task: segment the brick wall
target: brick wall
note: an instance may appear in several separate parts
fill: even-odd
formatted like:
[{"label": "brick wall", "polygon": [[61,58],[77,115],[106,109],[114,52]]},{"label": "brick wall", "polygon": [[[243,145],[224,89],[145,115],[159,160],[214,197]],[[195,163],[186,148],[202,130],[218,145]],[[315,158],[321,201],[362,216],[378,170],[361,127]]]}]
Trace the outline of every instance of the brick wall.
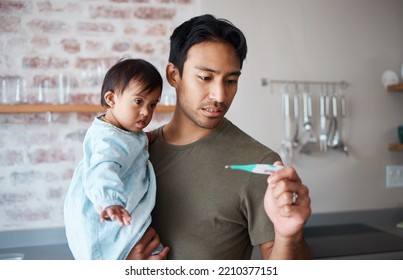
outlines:
[{"label": "brick wall", "polygon": [[[64,103],[98,103],[100,87],[104,72],[118,59],[124,56],[137,57],[150,60],[163,74],[169,51],[169,37],[174,27],[195,14],[196,7],[195,0],[68,0],[42,1],[38,0],[10,1],[0,0],[0,78],[9,81],[17,78],[24,82],[26,88],[20,101],[30,103],[43,102],[38,96],[40,90],[47,86],[50,95],[56,94],[60,75],[69,81],[69,89],[63,102],[52,97],[47,102]],[[43,114],[18,114],[12,115],[0,114],[0,231],[63,226],[63,200],[76,164],[81,158],[81,144],[86,131],[95,115],[88,113],[45,113]],[[156,113],[148,129],[152,129],[168,121],[171,117],[171,113]],[[166,84],[162,101],[171,93]],[[12,92],[12,83],[8,82],[8,93]],[[7,103],[16,101],[8,96]]]}]

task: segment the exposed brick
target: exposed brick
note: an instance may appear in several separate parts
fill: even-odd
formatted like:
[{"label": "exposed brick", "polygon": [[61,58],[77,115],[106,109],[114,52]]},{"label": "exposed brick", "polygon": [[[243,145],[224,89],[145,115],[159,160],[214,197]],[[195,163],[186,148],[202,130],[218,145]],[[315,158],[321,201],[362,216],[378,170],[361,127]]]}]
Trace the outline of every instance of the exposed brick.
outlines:
[{"label": "exposed brick", "polygon": [[6,45],[5,45],[4,49],[7,54],[11,54],[15,55],[16,54],[23,53],[27,52],[28,48],[28,42],[26,37],[18,36],[16,37],[10,38],[10,40],[8,40]]},{"label": "exposed brick", "polygon": [[74,173],[74,169],[72,168],[71,168],[64,170],[64,171],[61,175],[61,179],[64,180],[69,180],[69,182],[72,178]]},{"label": "exposed brick", "polygon": [[52,87],[56,86],[53,84],[53,75],[47,75],[42,74],[38,75],[35,75],[33,78],[33,82],[34,86],[41,85],[41,84],[43,85],[45,81],[49,81],[49,84],[47,84],[51,87]]},{"label": "exposed brick", "polygon": [[162,24],[157,24],[150,27],[149,27],[145,33],[146,35],[159,36],[166,36],[168,33],[168,29],[166,25]]},{"label": "exposed brick", "polygon": [[32,47],[38,49],[42,49],[46,48],[50,46],[50,42],[48,37],[42,37],[36,36],[31,39],[31,43]]},{"label": "exposed brick", "polygon": [[[49,120],[46,114],[0,114],[0,117],[1,123],[13,123],[28,124],[41,123],[45,123]],[[35,100],[35,98],[30,96],[30,100]]]},{"label": "exposed brick", "polygon": [[77,129],[79,130],[75,130],[67,134],[65,137],[66,140],[71,140],[77,142],[83,142],[85,135],[85,134],[87,131],[87,129]]},{"label": "exposed brick", "polygon": [[75,39],[65,39],[61,40],[61,42],[62,45],[64,50],[69,53],[76,53],[80,52],[80,43]]},{"label": "exposed brick", "polygon": [[65,190],[61,188],[49,188],[48,190],[47,188],[46,198],[49,199],[58,199],[63,197],[65,192]]},{"label": "exposed brick", "polygon": [[69,121],[69,114],[61,113],[50,113],[50,115],[48,115],[48,121],[53,124],[67,124]]},{"label": "exposed brick", "polygon": [[155,52],[155,50],[154,46],[150,43],[143,44],[137,43],[133,46],[134,51],[141,53],[151,54]]},{"label": "exposed brick", "polygon": [[157,0],[158,3],[167,4],[188,4],[192,3],[192,0]]},{"label": "exposed brick", "polygon": [[66,68],[70,65],[68,59],[62,58],[50,57],[46,58],[40,57],[24,57],[22,62],[23,64],[24,69],[41,69],[56,68],[54,69]]},{"label": "exposed brick", "polygon": [[170,48],[170,44],[169,40],[162,42],[161,51],[161,55],[163,56],[167,56],[169,54]]},{"label": "exposed brick", "polygon": [[10,179],[11,185],[16,186],[24,186],[28,185],[33,184],[38,181],[44,181],[48,183],[54,183],[59,181],[60,180],[60,176],[54,172],[50,171],[45,172],[41,172],[30,170],[28,171],[15,171],[10,174]]},{"label": "exposed brick", "polygon": [[141,7],[137,9],[136,8],[134,15],[137,18],[147,20],[153,20],[157,19],[170,20],[176,15],[176,9],[172,8],[165,8],[145,7]]},{"label": "exposed brick", "polygon": [[14,150],[10,150],[6,151],[1,151],[0,154],[0,166],[8,166],[19,165],[23,164],[24,160],[23,159],[23,153],[22,151]]},{"label": "exposed brick", "polygon": [[110,2],[119,3],[148,3],[151,1],[149,0],[110,0]]},{"label": "exposed brick", "polygon": [[9,219],[14,221],[27,222],[31,222],[43,220],[47,220],[50,218],[51,210],[46,208],[42,206],[40,209],[30,208],[26,208],[26,207],[22,209],[18,207],[12,208],[14,209],[9,209],[5,210],[5,213],[8,218]]},{"label": "exposed brick", "polygon": [[38,11],[41,12],[48,12],[53,11],[52,4],[50,1],[44,1],[37,3]]},{"label": "exposed brick", "polygon": [[[34,88],[38,87],[38,85],[44,85],[47,81],[47,85],[51,88],[57,88],[59,79],[59,75],[51,75],[39,74],[33,76],[32,83]],[[69,78],[70,85],[73,89],[74,88],[78,87],[78,83],[77,79],[74,75],[70,74],[71,75],[67,74],[65,77],[64,81],[66,81],[67,77]]]},{"label": "exposed brick", "polygon": [[17,172],[17,171],[11,173],[10,176],[10,181],[13,186],[20,185],[24,185],[36,183],[34,182],[43,178],[43,176],[41,172],[39,172],[30,170],[30,171]]},{"label": "exposed brick", "polygon": [[[183,6],[193,2],[189,0],[102,0],[78,1],[26,0],[0,0],[0,49],[3,53],[0,57],[0,68],[6,73],[24,76],[29,83],[29,103],[38,102],[37,85],[47,80],[52,92],[57,93],[56,75],[61,72],[72,76],[73,86],[70,103],[100,104],[100,77],[96,77],[97,85],[84,82],[86,78],[82,72],[90,74],[101,65],[108,70],[125,53],[135,56],[141,56],[158,65],[165,63],[169,47],[169,34],[176,23],[192,15],[192,10]],[[82,142],[87,130],[97,113],[46,113],[30,114],[0,114],[0,215],[0,229],[15,230],[43,227],[63,226],[63,198],[73,174],[75,165],[82,152]],[[153,129],[165,123],[171,118],[173,114],[157,112],[147,129]]]},{"label": "exposed brick", "polygon": [[79,32],[90,33],[111,33],[115,32],[115,28],[112,24],[108,23],[103,23],[85,22],[81,22],[77,24],[77,27],[76,27]]},{"label": "exposed brick", "polygon": [[125,52],[129,50],[130,48],[130,43],[128,42],[115,42],[112,46],[112,50],[118,52]]},{"label": "exposed brick", "polygon": [[98,18],[115,19],[127,19],[132,18],[132,12],[130,9],[124,8],[120,8],[109,6],[97,6],[95,7],[90,7],[90,17],[94,19]]},{"label": "exposed brick", "polygon": [[56,173],[52,172],[48,172],[44,173],[44,180],[49,183],[50,182],[54,182],[59,181],[59,177]]},{"label": "exposed brick", "polygon": [[57,34],[64,33],[68,31],[68,26],[65,22],[56,20],[50,21],[52,20],[32,20],[27,23],[27,24],[33,31],[37,31],[50,34]]},{"label": "exposed brick", "polygon": [[86,40],[85,45],[85,49],[89,51],[94,52],[101,50],[103,46],[103,42],[90,40]]},{"label": "exposed brick", "polygon": [[22,131],[9,136],[11,142],[12,139],[16,145],[23,148],[39,145],[45,145],[53,143],[58,139],[58,132],[54,130],[44,130],[40,131],[36,130],[37,131]]},{"label": "exposed brick", "polygon": [[51,3],[51,1],[43,1],[37,3],[38,11],[41,12],[47,12],[45,13],[54,12],[75,12],[79,11],[80,7],[81,6],[77,3],[69,2],[59,1],[56,3]]},{"label": "exposed brick", "polygon": [[88,58],[84,58],[78,57],[76,60],[75,67],[79,69],[85,69],[89,67],[95,67],[99,65],[105,65],[106,68],[108,68],[115,64],[115,62],[120,58],[118,57],[108,57]]},{"label": "exposed brick", "polygon": [[95,113],[78,113],[77,116],[77,120],[80,122],[89,123],[93,121],[93,120],[97,114]]},{"label": "exposed brick", "polygon": [[24,122],[29,124],[40,123],[45,123],[49,122],[49,116],[45,114],[26,114],[25,117]]},{"label": "exposed brick", "polygon": [[100,104],[100,94],[78,93],[76,93],[71,96],[71,103],[76,104],[81,104],[79,105],[88,104],[96,104],[96,105]]},{"label": "exposed brick", "polygon": [[13,192],[10,192],[0,193],[0,204],[5,205],[12,205],[16,203],[26,203],[33,199],[33,193],[30,191],[26,191],[24,192],[17,193]]},{"label": "exposed brick", "polygon": [[138,33],[139,32],[137,28],[135,26],[131,25],[126,25],[124,28],[124,34],[129,35],[133,35]]},{"label": "exposed brick", "polygon": [[3,0],[1,1],[0,2],[0,13],[3,14],[24,14],[31,13],[32,11],[32,1],[24,0],[26,1],[9,1]]},{"label": "exposed brick", "polygon": [[51,163],[55,163],[63,161],[74,161],[74,157],[73,152],[72,150],[64,150],[58,149],[52,148],[54,149],[47,149],[49,150],[42,149],[38,149],[28,153],[28,158],[30,163],[32,164]]},{"label": "exposed brick", "polygon": [[0,31],[6,33],[13,33],[17,32],[20,28],[21,19],[19,17],[11,16],[4,16],[0,17]]}]

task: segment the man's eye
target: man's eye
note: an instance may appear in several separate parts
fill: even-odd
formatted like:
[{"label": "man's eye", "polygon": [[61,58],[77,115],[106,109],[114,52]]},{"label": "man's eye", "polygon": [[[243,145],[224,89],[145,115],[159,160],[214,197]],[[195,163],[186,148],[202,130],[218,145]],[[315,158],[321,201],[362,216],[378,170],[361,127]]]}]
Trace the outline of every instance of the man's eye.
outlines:
[{"label": "man's eye", "polygon": [[236,84],[239,82],[237,81],[239,80],[229,79],[225,82],[228,84]]},{"label": "man's eye", "polygon": [[200,79],[204,81],[208,81],[212,79],[211,78],[206,76],[199,76]]}]

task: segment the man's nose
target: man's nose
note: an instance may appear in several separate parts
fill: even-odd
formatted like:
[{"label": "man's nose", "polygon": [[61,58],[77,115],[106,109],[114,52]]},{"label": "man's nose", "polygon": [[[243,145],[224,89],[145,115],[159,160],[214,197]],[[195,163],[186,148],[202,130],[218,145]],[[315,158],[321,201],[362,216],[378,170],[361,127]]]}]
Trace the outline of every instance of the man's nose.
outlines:
[{"label": "man's nose", "polygon": [[217,82],[211,89],[209,96],[210,98],[211,99],[217,102],[221,102],[225,101],[225,95],[226,97],[225,91],[225,87],[224,83],[220,82]]}]

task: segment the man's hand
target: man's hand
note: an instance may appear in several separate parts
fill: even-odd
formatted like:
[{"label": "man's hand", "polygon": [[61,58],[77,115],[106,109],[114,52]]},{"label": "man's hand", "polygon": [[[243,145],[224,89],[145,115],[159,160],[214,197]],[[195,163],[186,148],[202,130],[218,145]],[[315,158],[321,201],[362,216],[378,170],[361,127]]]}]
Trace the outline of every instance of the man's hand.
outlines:
[{"label": "man's hand", "polygon": [[[285,166],[285,167],[277,171],[268,178],[268,182],[269,184],[265,195],[264,202],[265,211],[273,223],[275,228],[276,236],[279,235],[284,238],[292,238],[298,235],[302,236],[303,226],[307,221],[311,213],[309,193],[308,188],[304,185],[302,183],[294,168],[290,166]],[[297,197],[293,204],[293,192]],[[276,162],[275,165],[282,165],[282,162]]]},{"label": "man's hand", "polygon": [[165,247],[159,254],[155,255],[150,254],[159,246],[160,242],[159,236],[153,228],[149,227],[142,238],[139,241],[132,249],[129,254],[127,258],[129,260],[165,260],[169,251],[169,247]]},{"label": "man's hand", "polygon": [[120,226],[126,225],[130,225],[131,219],[132,219],[129,212],[123,207],[119,205],[116,205],[108,207],[101,212],[100,218],[101,222],[103,222],[109,219],[113,221],[116,220],[119,222]]}]

